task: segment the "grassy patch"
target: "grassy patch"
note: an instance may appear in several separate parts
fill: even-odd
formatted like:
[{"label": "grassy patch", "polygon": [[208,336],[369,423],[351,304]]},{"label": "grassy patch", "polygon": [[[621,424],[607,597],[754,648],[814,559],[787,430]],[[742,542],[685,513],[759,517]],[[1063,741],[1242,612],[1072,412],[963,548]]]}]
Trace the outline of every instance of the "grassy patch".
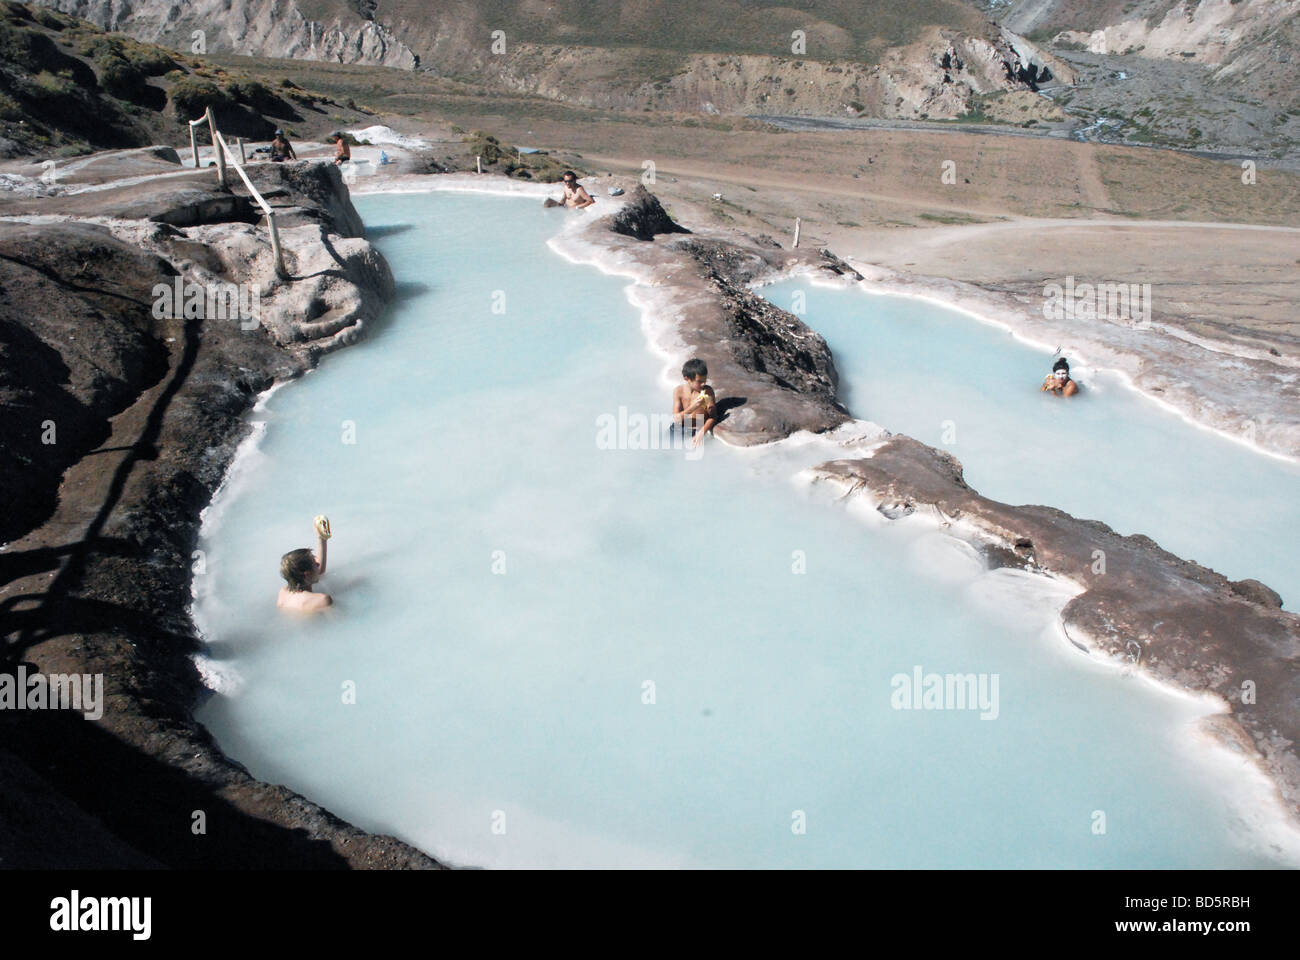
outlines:
[{"label": "grassy patch", "polygon": [[919,219],[931,222],[948,225],[965,225],[989,222],[983,219],[963,214],[939,213],[927,213],[919,213]]}]

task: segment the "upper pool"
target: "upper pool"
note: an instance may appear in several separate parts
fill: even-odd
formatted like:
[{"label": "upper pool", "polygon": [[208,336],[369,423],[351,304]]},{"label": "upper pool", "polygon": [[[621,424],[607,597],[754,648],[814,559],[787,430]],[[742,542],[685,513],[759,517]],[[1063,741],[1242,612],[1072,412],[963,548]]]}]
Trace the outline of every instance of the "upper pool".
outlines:
[{"label": "upper pool", "polygon": [[[202,664],[218,691],[198,713],[224,749],[262,779],[286,784],[366,829],[392,833],[451,863],[501,866],[916,867],[1246,867],[1278,864],[1258,773],[1198,741],[1193,729],[1204,708],[1079,654],[1055,632],[1065,587],[1018,571],[988,572],[972,551],[913,518],[891,524],[792,483],[795,473],[825,457],[793,444],[739,451],[712,441],[698,460],[677,449],[637,449],[636,418],[667,409],[668,391],[621,280],[564,260],[546,246],[574,213],[542,211],[536,200],[443,193],[360,197],[357,204],[401,283],[401,299],[367,341],[329,357],[317,372],[274,393],[257,416],[265,427],[207,516],[194,614],[210,646]],[[309,542],[311,516],[321,511],[334,523],[326,588],[337,605],[316,620],[296,620],[275,609],[279,555]],[[922,674],[973,675],[986,697],[979,708],[896,709],[899,680]],[[600,439],[603,417],[630,425],[613,450]]]},{"label": "upper pool", "polygon": [[841,380],[840,397],[854,415],[949,451],[961,461],[967,483],[986,496],[1011,504],[1050,504],[1082,518],[1101,520],[1123,534],[1146,534],[1175,555],[1201,563],[1233,579],[1255,578],[1277,590],[1293,610],[1300,592],[1300,464],[1274,457],[1192,424],[1128,387],[1115,373],[1083,371],[1079,358],[1069,357],[1082,393],[1063,400],[1038,391],[1053,356],[1014,338],[1005,330],[919,299],[870,294],[860,289],[817,285],[798,279],[762,287],[759,292],[785,310],[797,305],[796,291],[803,295],[803,319],[828,339]]}]

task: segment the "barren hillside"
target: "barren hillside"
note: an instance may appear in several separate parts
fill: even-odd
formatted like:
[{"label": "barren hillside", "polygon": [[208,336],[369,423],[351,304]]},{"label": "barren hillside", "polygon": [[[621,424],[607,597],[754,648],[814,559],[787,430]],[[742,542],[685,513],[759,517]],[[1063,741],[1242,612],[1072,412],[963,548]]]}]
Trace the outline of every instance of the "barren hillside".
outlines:
[{"label": "barren hillside", "polygon": [[[586,107],[631,112],[932,120],[976,119],[1025,125],[1067,114],[1063,129],[1082,139],[1241,153],[1294,163],[1300,160],[1300,85],[1293,80],[1300,39],[1296,0],[702,0],[445,0],[210,0],[39,0],[103,27],[189,53],[199,40],[211,53],[387,66],[424,72],[490,90],[529,95]],[[1055,108],[1013,98],[1041,90],[1055,100]]]},{"label": "barren hillside", "polygon": [[1068,60],[1081,75],[1080,88],[1064,102],[1068,109],[1095,124],[1103,139],[1126,139],[1182,146],[1200,146],[1293,157],[1300,134],[1300,85],[1296,81],[1296,68],[1300,61],[1300,5],[1293,0],[993,0],[982,5],[1002,25]]},{"label": "barren hillside", "polygon": [[1025,86],[1018,55],[979,9],[967,0],[811,0],[799,4],[746,0],[714,0],[686,5],[674,0],[452,0],[434,5],[410,0],[197,0],[180,6],[168,0],[42,0],[45,4],[148,41],[190,50],[197,30],[210,52],[395,66],[596,107],[700,113],[774,113],[815,115],[954,118],[970,110],[973,96]]}]

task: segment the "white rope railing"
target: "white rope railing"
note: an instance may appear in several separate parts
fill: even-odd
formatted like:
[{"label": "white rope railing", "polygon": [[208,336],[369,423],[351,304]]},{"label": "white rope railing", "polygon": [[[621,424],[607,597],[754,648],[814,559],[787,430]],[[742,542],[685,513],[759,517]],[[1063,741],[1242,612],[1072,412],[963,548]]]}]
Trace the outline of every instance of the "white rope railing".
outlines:
[{"label": "white rope railing", "polygon": [[192,149],[196,168],[199,168],[199,154],[194,128],[206,122],[209,127],[215,154],[219,181],[223,187],[228,185],[226,169],[228,165],[234,168],[261,209],[267,220],[276,274],[281,278],[287,278],[288,274],[284,264],[283,253],[273,210],[252,182],[243,168],[244,152],[242,139],[237,139],[240,159],[237,159],[218,130],[210,106],[203,117],[189,122]]}]

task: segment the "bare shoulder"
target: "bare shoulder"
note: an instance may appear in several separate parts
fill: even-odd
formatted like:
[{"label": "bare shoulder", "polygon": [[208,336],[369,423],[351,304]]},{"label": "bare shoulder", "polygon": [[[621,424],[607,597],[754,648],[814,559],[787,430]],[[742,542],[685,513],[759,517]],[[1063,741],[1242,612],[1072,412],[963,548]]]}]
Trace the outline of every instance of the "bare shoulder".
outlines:
[{"label": "bare shoulder", "polygon": [[277,600],[277,606],[282,609],[300,612],[313,612],[323,609],[332,605],[332,598],[327,594],[321,594],[312,592],[292,591],[282,588]]},{"label": "bare shoulder", "polygon": [[308,611],[317,611],[332,606],[333,601],[331,596],[327,594],[322,594],[312,593],[308,595],[310,599],[304,601],[303,608]]}]

